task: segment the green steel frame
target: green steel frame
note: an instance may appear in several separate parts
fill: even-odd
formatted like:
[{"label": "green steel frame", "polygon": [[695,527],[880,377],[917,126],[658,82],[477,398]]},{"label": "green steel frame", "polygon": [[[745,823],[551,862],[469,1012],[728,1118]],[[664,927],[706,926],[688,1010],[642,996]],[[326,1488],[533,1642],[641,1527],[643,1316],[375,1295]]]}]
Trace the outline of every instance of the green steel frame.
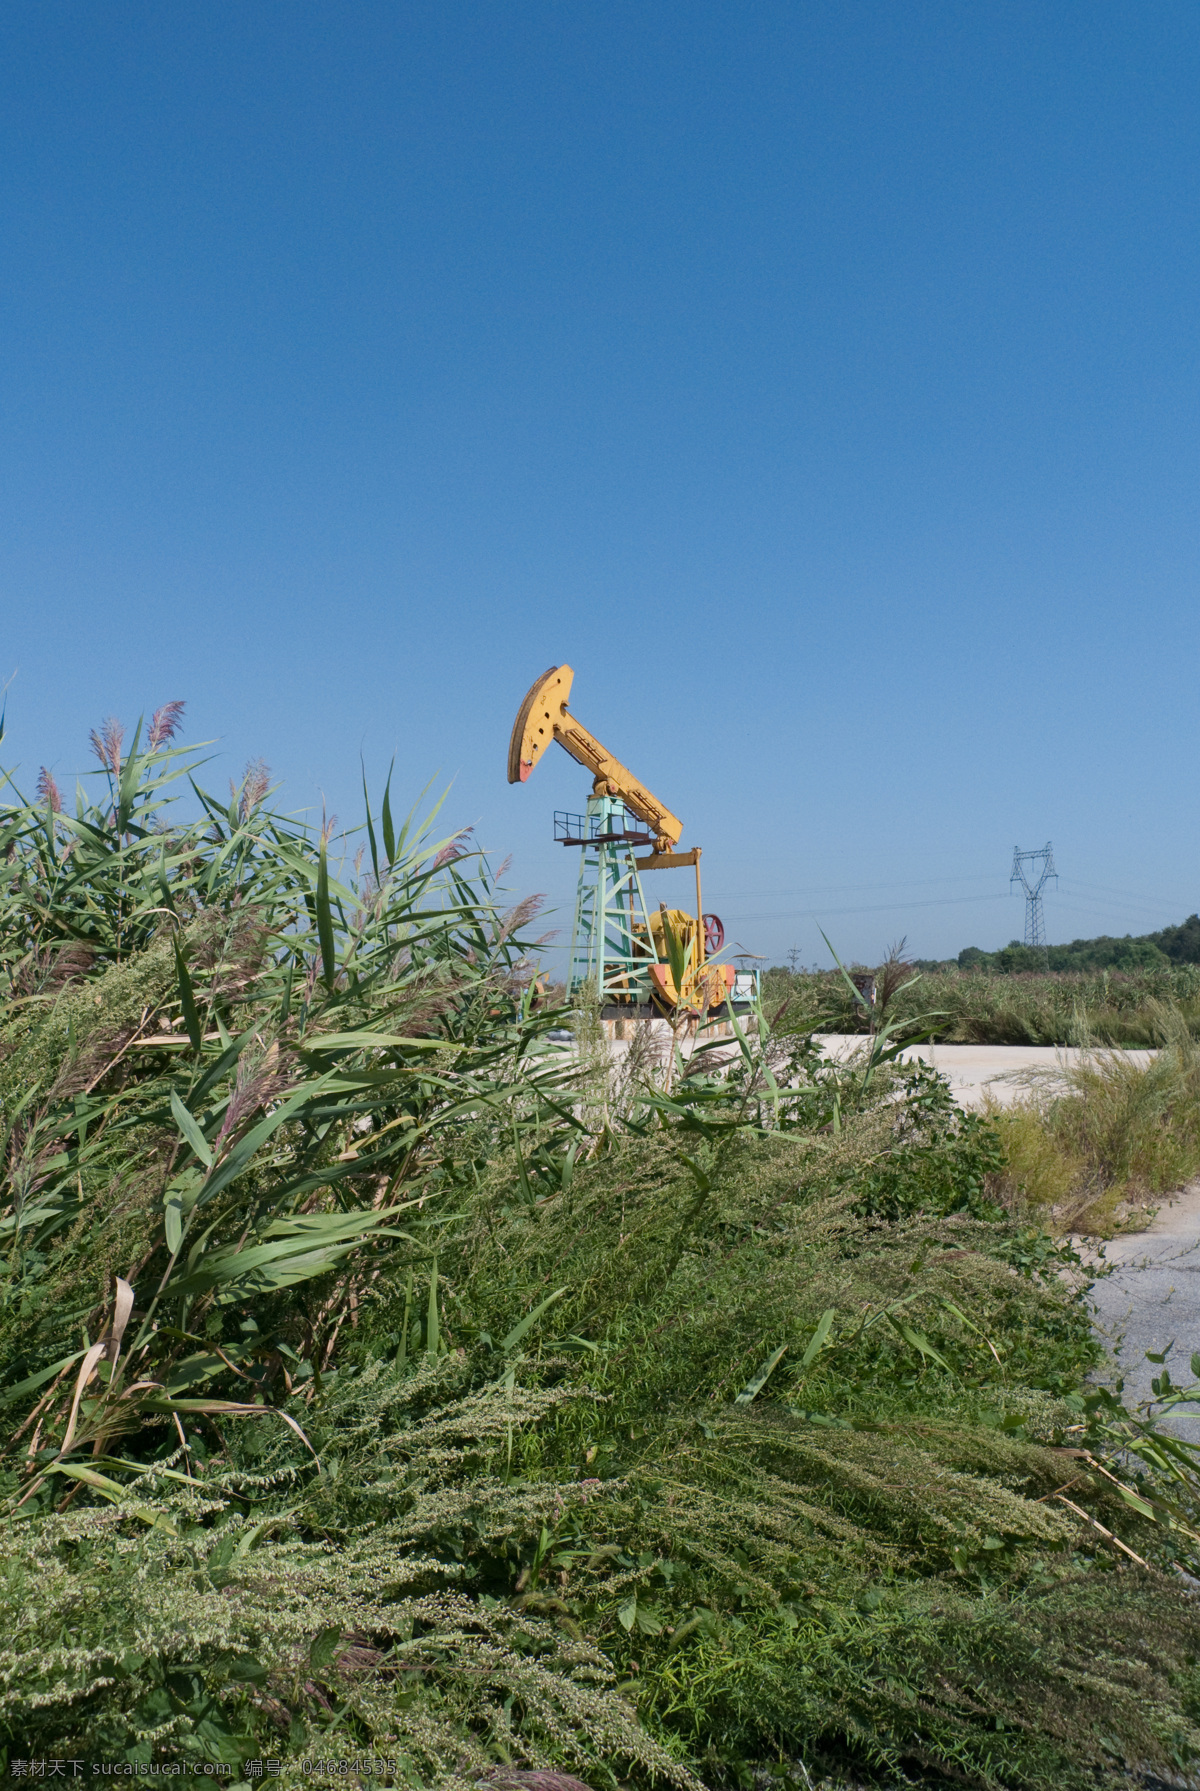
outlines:
[{"label": "green steel frame", "polygon": [[647,946],[650,937],[645,902],[631,842],[616,837],[628,827],[628,815],[620,799],[593,795],[587,799],[587,837],[582,847],[571,948],[568,991],[572,994],[591,982],[601,1003],[649,1003],[651,992]]}]

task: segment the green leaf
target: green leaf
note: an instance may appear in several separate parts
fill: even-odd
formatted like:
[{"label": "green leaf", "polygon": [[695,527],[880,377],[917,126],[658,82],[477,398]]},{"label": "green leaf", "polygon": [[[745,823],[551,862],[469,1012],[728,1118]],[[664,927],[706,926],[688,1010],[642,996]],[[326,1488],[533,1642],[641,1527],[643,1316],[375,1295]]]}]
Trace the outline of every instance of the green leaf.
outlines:
[{"label": "green leaf", "polygon": [[870,1005],[862,993],[853,982],[832,944],[822,929],[818,928],[828,948],[855,1003],[862,1007],[865,1012],[869,1012]]},{"label": "green leaf", "polygon": [[241,1139],[206,1179],[198,1197],[198,1204],[205,1204],[241,1173],[262,1145],[306,1103],[324,1085],[319,1081],[296,1091],[288,1101],[267,1116]]},{"label": "green leaf", "polygon": [[264,1684],[268,1677],[268,1669],[254,1656],[246,1653],[225,1655],[220,1658],[217,1665],[221,1673],[233,1684],[249,1683]]},{"label": "green leaf", "polygon": [[[172,914],[177,914],[173,895],[167,875],[167,867],[165,846],[160,852],[158,864],[158,880],[159,888],[164,904]],[[176,949],[178,950],[177,938]]]},{"label": "green leaf", "polygon": [[906,1324],[895,1319],[889,1315],[889,1321],[909,1345],[918,1351],[922,1357],[934,1361],[948,1372],[952,1372],[949,1364],[924,1335]]},{"label": "green leaf", "polygon": [[177,1189],[168,1188],[164,1202],[164,1227],[166,1246],[172,1257],[178,1254],[182,1241],[182,1197]]},{"label": "green leaf", "polygon": [[411,1315],[414,1274],[412,1267],[407,1269],[402,1331],[396,1359],[396,1367],[403,1372],[407,1363],[409,1334],[412,1323]]},{"label": "green leaf", "polygon": [[836,1313],[836,1308],[829,1308],[823,1313],[801,1360],[800,1369],[807,1369],[815,1359],[828,1338]]},{"label": "green leaf", "polygon": [[396,841],[390,802],[390,787],[394,763],[394,759],[389,770],[382,801],[381,823],[382,827],[384,847],[389,866],[394,863],[396,854]]},{"label": "green leaf", "polygon": [[747,1405],[755,1399],[786,1352],[788,1347],[786,1342],[775,1350],[751,1380],[749,1380],[733,1402],[737,1405]]},{"label": "green leaf", "polygon": [[293,960],[289,960],[285,974],[283,991],[280,1003],[278,1027],[281,1032],[286,1028],[290,1017],[293,981],[295,966]]},{"label": "green leaf", "polygon": [[232,1295],[233,1290],[243,1291],[247,1280],[260,1292],[292,1285],[327,1271],[370,1235],[404,1236],[385,1225],[392,1212],[362,1212],[322,1215],[304,1231],[257,1245],[238,1247],[234,1242],[204,1252],[185,1276],[169,1284],[173,1296],[190,1296],[213,1289]]},{"label": "green leaf", "polygon": [[637,1617],[637,1599],[636,1594],[623,1601],[617,1612],[618,1620],[626,1631],[632,1631]]},{"label": "green leaf", "polygon": [[211,1169],[214,1160],[212,1151],[194,1117],[184,1105],[173,1089],[170,1094],[170,1103],[173,1116],[180,1132],[195,1154],[207,1169]]},{"label": "green leaf", "polygon": [[332,1662],[340,1651],[342,1632],[340,1627],[329,1626],[321,1629],[314,1638],[309,1650],[309,1661],[312,1668],[318,1671],[322,1670]]},{"label": "green leaf", "polygon": [[142,724],[139,718],[129,755],[123,763],[118,783],[116,827],[119,834],[127,831],[139,778],[140,768],[138,753]]},{"label": "green leaf", "polygon": [[713,1612],[706,1607],[700,1607],[684,1622],[675,1627],[670,1648],[675,1649],[690,1635],[698,1631],[706,1635],[711,1634],[717,1629],[717,1623]]},{"label": "green leaf", "polygon": [[436,1357],[439,1349],[440,1335],[438,1300],[438,1267],[436,1257],[432,1261],[427,1309],[426,1354],[431,1357]]},{"label": "green leaf", "polygon": [[688,953],[687,948],[676,932],[665,911],[663,917],[663,930],[672,978],[677,995],[681,995],[688,961]]},{"label": "green leaf", "polygon": [[140,1502],[129,1499],[121,1484],[82,1465],[65,1462],[54,1462],[49,1471],[59,1473],[89,1486],[114,1503],[120,1505],[123,1511],[150,1526],[159,1528],[172,1537],[177,1537],[179,1533],[174,1524],[162,1514]]},{"label": "green leaf", "polygon": [[694,1158],[686,1152],[679,1150],[678,1155],[688,1169],[700,1194],[709,1194],[712,1190],[712,1183],[711,1178],[701,1164]]},{"label": "green leaf", "polygon": [[6,1405],[28,1393],[35,1391],[64,1369],[70,1367],[86,1353],[82,1348],[16,1384],[0,1395],[0,1406]]},{"label": "green leaf", "polygon": [[730,1004],[729,1011],[729,1018],[743,1059],[748,1067],[752,1066],[752,1054],[746,1034],[739,1021],[738,1017]]},{"label": "green leaf", "polygon": [[1117,1490],[1125,1503],[1145,1517],[1158,1521],[1157,1515],[1153,1507],[1131,1490],[1123,1485],[1118,1485]]},{"label": "green leaf", "polygon": [[500,1346],[501,1350],[506,1353],[515,1348],[547,1309],[568,1292],[568,1287],[563,1286],[543,1299],[534,1309],[518,1322],[503,1340]]},{"label": "green leaf", "polygon": [[512,1121],[512,1132],[518,1173],[523,1195],[528,1206],[533,1207],[535,1203],[535,1197],[529,1179],[520,1145],[520,1140],[515,1116]]},{"label": "green leaf", "polygon": [[360,759],[362,767],[362,779],[366,824],[374,878],[378,886],[380,874],[377,844],[367,785],[365,766]]},{"label": "green leaf", "polygon": [[327,988],[332,992],[335,982],[337,965],[329,886],[326,840],[322,837],[319,850],[318,870],[315,897],[317,925],[324,979]]},{"label": "green leaf", "polygon": [[202,1027],[194,996],[193,987],[177,935],[174,940],[174,948],[177,977],[183,1016],[189,1039],[193,1049],[199,1053],[202,1045]]},{"label": "green leaf", "polygon": [[165,1383],[167,1392],[173,1396],[181,1395],[188,1389],[213,1376],[229,1370],[229,1362],[222,1356],[198,1353],[181,1361],[169,1372]]}]

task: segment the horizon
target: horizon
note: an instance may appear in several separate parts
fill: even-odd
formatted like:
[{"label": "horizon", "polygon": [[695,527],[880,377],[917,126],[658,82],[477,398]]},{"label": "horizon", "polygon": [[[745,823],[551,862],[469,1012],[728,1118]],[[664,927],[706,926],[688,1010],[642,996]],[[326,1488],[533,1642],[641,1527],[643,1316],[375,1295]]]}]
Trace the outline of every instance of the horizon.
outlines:
[{"label": "horizon", "polygon": [[684,846],[703,845],[704,899],[734,940],[774,961],[823,958],[822,927],[845,960],[878,961],[892,938],[932,960],[966,936],[993,950],[1024,929],[1008,880],[1012,847],[1053,839],[1062,881],[1045,908],[1055,938],[1154,932],[1200,907],[1195,851],[1176,790],[1191,747],[1200,527],[1195,505],[1200,17],[1176,0],[1144,13],[1106,2],[969,11],[935,0],[896,13],[854,0],[794,6],[532,4],[516,16],[475,4],[152,5],[19,0],[0,20],[0,138],[5,152],[0,570],[9,763],[69,776],[86,765],[88,728],[184,698],[190,736],[216,740],[218,785],[257,755],[273,767],[287,809],[360,813],[360,754],[375,789],[393,758],[404,807],[429,783],[497,862],[510,855],[513,899],[538,891],[569,933],[573,869],[550,835],[554,808],[579,808],[588,780],[558,753],[523,788],[505,784],[507,734],[524,690],[549,663],[575,667],[573,712],[685,820]]}]

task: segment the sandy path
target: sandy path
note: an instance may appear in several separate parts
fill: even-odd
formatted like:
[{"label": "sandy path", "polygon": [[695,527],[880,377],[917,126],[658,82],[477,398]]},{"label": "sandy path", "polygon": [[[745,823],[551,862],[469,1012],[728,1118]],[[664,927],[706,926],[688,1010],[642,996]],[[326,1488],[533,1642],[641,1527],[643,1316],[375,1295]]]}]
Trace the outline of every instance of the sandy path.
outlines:
[{"label": "sandy path", "polygon": [[[902,1054],[904,1060],[924,1059],[946,1077],[957,1100],[964,1106],[980,1106],[988,1092],[1004,1106],[1019,1098],[1026,1088],[1022,1079],[1032,1072],[1051,1073],[1078,1061],[1083,1053],[1075,1047],[929,1044],[908,1047]],[[864,1044],[862,1035],[819,1035],[829,1055],[842,1059]],[[1142,1050],[1126,1053],[1132,1062],[1147,1063],[1152,1053]]]},{"label": "sandy path", "polygon": [[[988,1093],[1005,1106],[1020,1097],[1026,1088],[1023,1080],[1030,1072],[1049,1073],[1078,1061],[1084,1053],[1073,1047],[936,1044],[921,1044],[908,1047],[902,1054],[904,1060],[924,1059],[946,1077],[958,1102],[969,1107],[981,1106]],[[864,1035],[815,1035],[829,1056],[843,1060],[864,1046]],[[664,1019],[643,1023],[658,1056],[670,1055],[671,1031]],[[629,1048],[629,1040],[609,1038],[609,1048],[619,1063]],[[1126,1054],[1133,1062],[1146,1063],[1152,1053],[1137,1049]],[[738,1048],[735,1041],[722,1042],[722,1055],[736,1056]],[[684,1059],[691,1053],[688,1041],[681,1041]]]},{"label": "sandy path", "polygon": [[[1091,1297],[1096,1311],[1096,1328],[1125,1378],[1125,1402],[1131,1406],[1152,1398],[1150,1382],[1162,1368],[1146,1360],[1146,1351],[1160,1354],[1173,1345],[1167,1365],[1176,1384],[1191,1384],[1189,1358],[1200,1347],[1200,1185],[1197,1181],[1161,1208],[1146,1230],[1112,1239],[1103,1248],[1103,1258],[1114,1270],[1094,1284]],[[1171,1420],[1173,1429],[1190,1440],[1200,1442],[1200,1411],[1182,1412]]]}]

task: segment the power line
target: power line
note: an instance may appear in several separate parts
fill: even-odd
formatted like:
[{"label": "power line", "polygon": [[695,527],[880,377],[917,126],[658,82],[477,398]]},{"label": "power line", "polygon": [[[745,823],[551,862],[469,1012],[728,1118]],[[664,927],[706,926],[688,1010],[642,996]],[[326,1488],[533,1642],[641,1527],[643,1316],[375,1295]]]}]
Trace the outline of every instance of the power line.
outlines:
[{"label": "power line", "polygon": [[833,909],[791,909],[762,914],[740,915],[738,924],[797,918],[819,919],[844,915],[872,913],[905,913],[912,909],[971,903],[1011,900],[1008,892],[995,892],[986,895],[922,900],[917,902],[896,902],[866,906],[856,906]]},{"label": "power line", "polygon": [[[793,893],[807,895],[869,892],[879,890],[939,887],[944,888],[953,884],[991,882],[991,877],[973,876],[891,882],[804,886],[788,891],[762,890],[705,890],[713,902],[724,903],[769,898]],[[1115,901],[1093,900],[1091,904],[1101,910],[1124,912],[1137,909],[1156,915],[1183,909],[1198,902],[1195,894],[1187,898],[1169,895],[1158,897],[1143,892],[1139,895],[1091,884],[1072,877],[1060,880],[1060,888],[1065,892],[1084,894],[1085,900],[1093,894],[1129,898]],[[899,895],[894,906],[901,907],[914,905]],[[959,897],[942,899],[955,901],[989,898]],[[786,913],[801,913],[789,909]]]},{"label": "power line", "polygon": [[1065,887],[1128,899],[1123,905],[1158,913],[1165,909],[1180,909],[1196,902],[1195,893],[1189,898],[1171,897],[1167,896],[1151,897],[1144,892],[1138,895],[1104,886],[1092,885],[1076,879],[1068,879]]},{"label": "power line", "polygon": [[[1038,904],[1038,945],[1045,946],[1045,925],[1040,890],[1052,876],[1057,883],[1058,875],[1053,868],[1051,843],[1037,852],[1014,853],[1014,870],[1009,892],[912,900],[899,896],[891,902],[786,909],[742,914],[738,924],[755,924],[785,920],[833,918],[861,914],[890,913],[901,915],[917,909],[998,901],[1012,901],[1012,883],[1018,880],[1017,856],[1027,861],[1043,860],[1050,853],[1049,867],[1043,863],[1034,893]],[[1104,916],[1131,912],[1131,907],[1159,917],[1182,904],[1167,897],[1157,901],[1071,879],[1064,880],[1063,889],[1068,898],[1060,901],[1056,910]],[[874,890],[938,887],[986,880],[977,876],[889,882],[807,886],[795,893],[864,893]],[[714,902],[731,903],[769,896],[775,891],[714,891],[709,897]],[[1024,880],[1020,878],[1027,905],[1026,936],[1028,942],[1030,892]],[[1101,892],[1130,897],[1130,903],[1105,901]],[[1082,895],[1075,893],[1097,891],[1100,898]]]},{"label": "power line", "polygon": [[784,892],[769,890],[715,891],[710,893],[713,900],[729,902],[736,900],[766,898],[785,893],[807,894],[857,892],[892,889],[943,887],[957,883],[970,883],[991,882],[991,874],[959,877],[942,877],[927,879],[829,885],[801,886],[794,891]]},{"label": "power line", "polygon": [[1173,912],[1164,905],[1158,908],[1144,907],[1138,915],[1129,907],[1106,902],[1101,899],[1073,896],[1069,892],[1055,899],[1055,912],[1074,912],[1104,919],[1110,924],[1129,924],[1131,916],[1135,924],[1144,924],[1145,916],[1154,915],[1161,925],[1170,924],[1169,915]]}]

